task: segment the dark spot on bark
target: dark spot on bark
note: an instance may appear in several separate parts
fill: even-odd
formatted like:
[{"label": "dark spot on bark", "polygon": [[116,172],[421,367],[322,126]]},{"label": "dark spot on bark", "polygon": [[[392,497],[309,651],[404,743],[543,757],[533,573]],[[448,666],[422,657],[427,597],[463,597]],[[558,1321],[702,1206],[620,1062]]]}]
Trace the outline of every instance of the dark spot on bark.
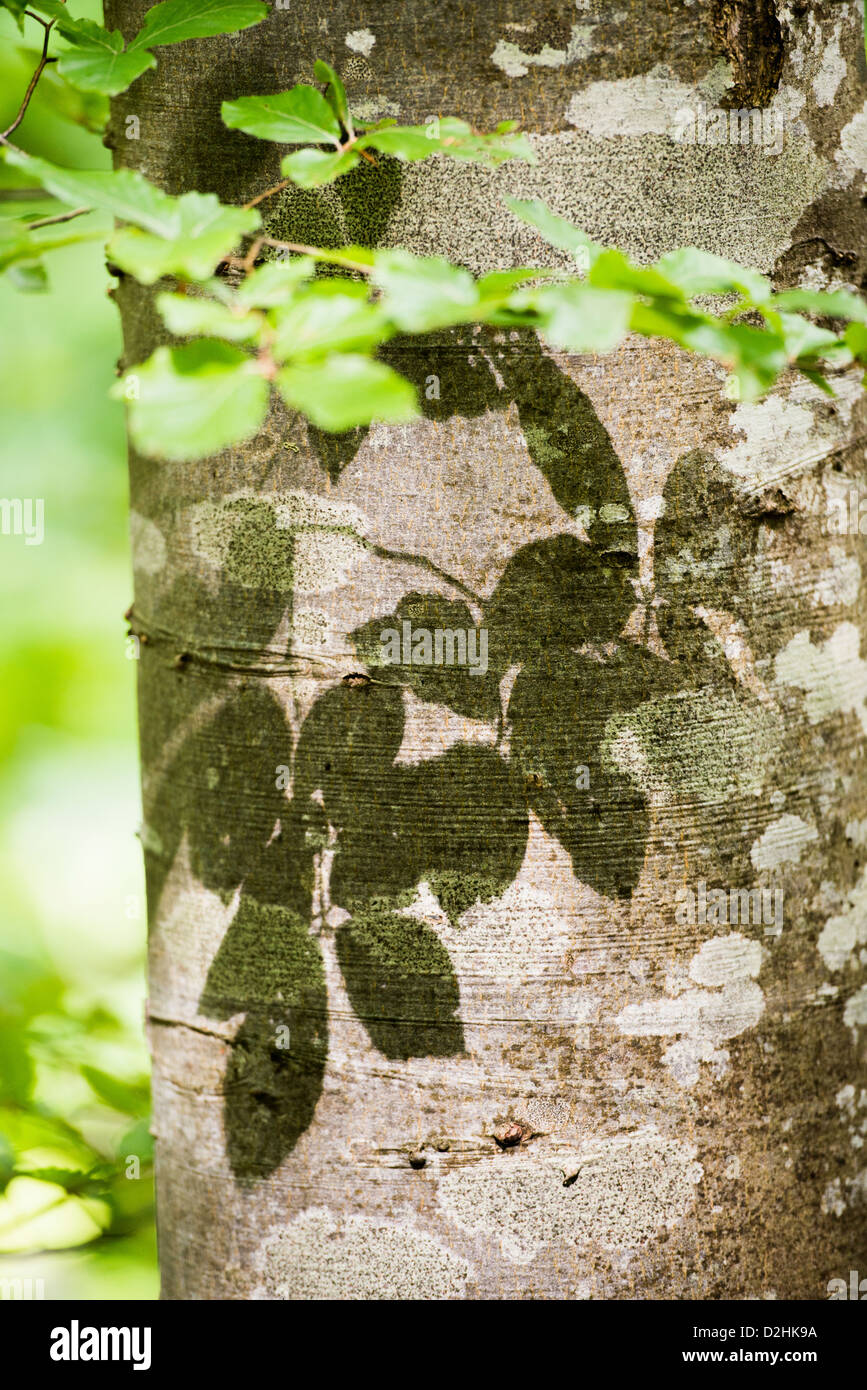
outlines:
[{"label": "dark spot on bark", "polygon": [[783,38],[774,0],[713,0],[712,26],[715,36],[732,65],[735,82],[724,104],[731,107],[766,107],[778,89],[784,56]]},{"label": "dark spot on bark", "polygon": [[[807,267],[819,266],[828,280],[843,272],[843,278],[855,280],[858,257],[848,252],[842,252],[819,235],[810,235],[796,240],[777,262],[774,271],[774,279],[780,288],[787,288],[797,285]],[[804,216],[803,222],[812,222],[818,210],[816,204]]]},{"label": "dark spot on bark", "polygon": [[426,1165],[427,1160],[424,1154],[418,1151],[413,1151],[409,1156],[409,1163],[412,1168],[416,1170],[423,1169]]},{"label": "dark spot on bark", "polygon": [[562,9],[552,7],[542,12],[535,21],[529,20],[532,27],[530,32],[516,32],[516,39],[521,50],[532,55],[539,54],[547,46],[555,50],[565,50],[568,46],[571,36],[571,26],[567,17],[562,13]]},{"label": "dark spot on bark", "polygon": [[[781,256],[774,270],[774,280],[781,288],[799,284],[806,266],[818,265],[828,278],[844,279],[864,288],[867,259],[867,220],[864,216],[864,203],[856,187],[828,190],[806,208],[792,234],[790,249]],[[833,159],[834,147],[823,148],[819,150]]]},{"label": "dark spot on bark", "polygon": [[255,1091],[251,1093],[252,1099],[273,1113],[277,1111],[279,1104],[278,1098],[268,1092],[262,1091]]},{"label": "dark spot on bark", "polygon": [[780,486],[764,490],[759,496],[747,498],[741,505],[741,509],[745,515],[768,521],[782,518],[793,513],[796,509],[795,503],[787,496]]},{"label": "dark spot on bark", "polygon": [[493,1137],[498,1146],[502,1149],[513,1148],[532,1137],[532,1129],[521,1121],[510,1120],[500,1124],[494,1131]]}]

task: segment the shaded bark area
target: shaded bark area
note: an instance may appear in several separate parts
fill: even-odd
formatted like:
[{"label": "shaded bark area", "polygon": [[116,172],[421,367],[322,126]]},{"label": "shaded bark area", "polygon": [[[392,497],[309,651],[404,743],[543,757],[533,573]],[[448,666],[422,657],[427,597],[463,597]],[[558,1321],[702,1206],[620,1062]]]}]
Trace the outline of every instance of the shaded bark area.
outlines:
[{"label": "shaded bark area", "polygon": [[[867,676],[859,503],[867,498],[859,383],[841,372],[833,402],[793,379],[759,407],[732,402],[722,372],[665,346],[632,341],[610,360],[567,358],[521,336],[470,332],[391,346],[390,359],[418,385],[424,415],[415,425],[326,437],[279,407],[250,444],[193,466],[131,458],[142,751],[161,1257],[166,1298],[656,1298],[827,1297],[827,1281],[867,1262],[865,900]],[[488,172],[379,162],[319,196],[290,191],[267,210],[271,229],[295,240],[402,244],[472,266],[565,261],[510,224],[501,195],[541,196],[597,234],[650,257],[686,240],[751,262],[793,284],[821,275],[863,283],[862,179],[850,133],[864,100],[854,8],[828,5],[782,23],[771,6],[689,6],[673,25],[667,6],[423,5],[276,9],[258,30],[161,51],[160,65],[114,104],[114,155],[173,191],[199,186],[242,201],[274,183],[281,152],[219,126],[219,101],[308,79],[316,56],[335,62],[364,111],[411,121],[454,112],[480,125],[518,116],[535,138],[539,166]],[[678,143],[675,116],[687,103],[765,105],[784,99],[784,146]],[[127,366],[161,340],[148,292],[120,281]],[[458,634],[482,662],[437,663],[424,647],[438,633]],[[146,7],[114,4],[108,21],[131,31]],[[128,113],[140,115],[141,141],[123,137]],[[383,632],[398,633],[398,655],[385,661]]]},{"label": "shaded bark area", "polygon": [[713,26],[725,53],[733,67],[734,85],[728,95],[733,106],[766,107],[778,90],[784,59],[783,31],[778,17],[775,0],[715,0],[712,13]]}]

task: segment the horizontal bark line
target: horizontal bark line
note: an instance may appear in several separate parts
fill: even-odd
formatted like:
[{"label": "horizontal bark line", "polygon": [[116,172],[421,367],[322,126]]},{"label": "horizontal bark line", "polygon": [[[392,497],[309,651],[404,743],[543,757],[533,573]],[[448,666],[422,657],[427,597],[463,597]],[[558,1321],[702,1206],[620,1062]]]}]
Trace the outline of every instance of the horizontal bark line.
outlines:
[{"label": "horizontal bark line", "polygon": [[[460,1013],[460,1020],[465,1026],[486,1029],[499,1026],[507,1027],[546,1028],[580,1027],[590,1033],[607,1034],[612,1032],[614,1020],[592,1021],[565,1015],[495,1015],[472,1017]],[[304,1010],[288,1001],[286,1007],[295,1015],[332,1020],[338,1023],[430,1023],[431,1015],[360,1013],[353,1009],[328,1008],[319,1010]],[[820,995],[806,987],[800,994],[780,991],[778,998],[772,995],[766,1000],[766,1012],[772,1020],[775,1001],[789,1012],[799,1008],[842,1008],[846,1001],[845,994]],[[234,1033],[227,1028],[225,1032],[209,1029],[183,1019],[151,1016],[149,1023],[153,1025],[186,1030],[234,1046]],[[276,1000],[258,1004],[241,1003],[232,1018],[255,1016],[275,1009],[282,1001]],[[641,1034],[628,1034],[617,1031],[618,1037],[641,1038],[647,1043],[688,1032],[685,1026],[665,1032]],[[701,987],[692,982],[690,988],[697,991]],[[478,976],[477,980],[484,981],[486,977]]]}]

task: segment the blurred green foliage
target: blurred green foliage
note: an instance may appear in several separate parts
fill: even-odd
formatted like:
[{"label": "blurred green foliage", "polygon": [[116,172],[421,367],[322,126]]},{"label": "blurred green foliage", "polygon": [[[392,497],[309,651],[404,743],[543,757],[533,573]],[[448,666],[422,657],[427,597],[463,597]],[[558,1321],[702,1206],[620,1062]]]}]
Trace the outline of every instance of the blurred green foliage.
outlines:
[{"label": "blurred green foliage", "polygon": [[[120,350],[120,330],[100,245],[96,243],[56,251],[51,260],[49,293],[22,294],[0,281],[0,417],[0,497],[44,500],[44,541],[30,546],[21,535],[0,534],[0,586],[4,595],[0,643],[0,863],[4,908],[0,926],[0,1299],[9,1279],[41,1279],[44,1298],[151,1298],[157,1295],[146,1047],[143,1036],[145,919],[143,880],[135,832],[140,816],[135,732],[134,661],[128,659],[122,615],[131,598],[123,410],[107,398],[105,388]],[[24,148],[78,167],[109,167],[109,158],[94,130],[97,98],[84,98],[53,75],[39,89],[18,135]],[[0,19],[0,122],[12,120],[33,64],[20,50],[36,42],[3,14]],[[1,171],[0,219],[16,210],[14,170]],[[57,209],[45,200],[31,202],[35,217]]]}]

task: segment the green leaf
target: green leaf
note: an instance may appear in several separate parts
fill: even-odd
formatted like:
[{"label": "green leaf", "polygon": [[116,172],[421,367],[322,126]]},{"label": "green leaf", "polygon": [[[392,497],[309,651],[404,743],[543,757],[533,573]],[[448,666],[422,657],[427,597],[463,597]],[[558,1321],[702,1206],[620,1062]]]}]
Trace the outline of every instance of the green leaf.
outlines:
[{"label": "green leaf", "polygon": [[272,308],[286,301],[295,291],[299,284],[313,276],[316,263],[309,257],[298,257],[267,263],[254,270],[241,284],[236,293],[237,302],[247,307]]},{"label": "green leaf", "polygon": [[845,319],[867,325],[867,303],[859,296],[844,290],[826,292],[792,289],[773,296],[769,301],[768,307],[778,311],[812,312],[827,317]]},{"label": "green leaf", "polygon": [[16,1107],[3,1107],[0,1111],[0,1130],[19,1155],[25,1155],[34,1149],[49,1150],[60,1155],[65,1166],[87,1169],[93,1164],[95,1156],[93,1150],[83,1140],[81,1135],[67,1122],[56,1116],[46,1115]]},{"label": "green leaf", "polygon": [[148,285],[168,274],[199,280],[209,278],[218,262],[248,233],[260,226],[260,218],[256,210],[223,206],[213,194],[188,193],[177,199],[164,193],[135,170],[99,171],[65,169],[16,150],[7,150],[7,160],[31,175],[44,187],[66,203],[90,205],[135,225],[116,233],[108,247],[110,260]]},{"label": "green leaf", "polygon": [[112,396],[128,401],[130,431],[134,445],[143,453],[177,462],[204,457],[254,434],[266,415],[269,391],[264,377],[256,372],[254,360],[241,350],[220,342],[203,339],[177,348],[162,347],[113,387]]},{"label": "green leaf", "polygon": [[253,230],[259,223],[251,220],[251,210],[225,207],[212,195],[189,193],[178,200],[177,215],[171,236],[154,236],[134,228],[125,228],[115,234],[107,248],[109,259],[145,284],[151,284],[168,275],[197,280],[207,279],[224,256],[236,247],[242,236]]},{"label": "green leaf", "polygon": [[385,126],[368,130],[359,141],[360,147],[371,148],[406,161],[419,161],[438,153],[453,158],[477,162],[494,169],[509,159],[519,158],[531,163],[536,163],[536,156],[526,136],[513,134],[499,130],[490,135],[474,133],[466,122],[452,117],[434,119],[425,126]]},{"label": "green leaf", "polygon": [[331,182],[357,165],[360,161],[360,155],[354,150],[348,150],[332,152],[306,147],[284,157],[281,163],[281,173],[299,186],[305,188],[315,188]]},{"label": "green leaf", "polygon": [[[109,112],[108,100],[105,94],[83,90],[65,79],[58,71],[56,64],[44,69],[39,81],[39,102],[60,117],[95,133],[102,133],[106,125]],[[34,50],[20,46],[17,51],[35,69],[39,54]]]},{"label": "green leaf", "polygon": [[563,218],[551,212],[547,205],[539,200],[520,200],[507,196],[504,201],[518,219],[536,228],[549,244],[573,254],[584,268],[589,268],[603,249],[585,233]]},{"label": "green leaf", "polygon": [[410,420],[418,415],[415,391],[411,384],[383,363],[358,355],[336,353],[318,363],[291,365],[278,373],[276,384],[287,404],[303,413],[319,428],[332,432],[339,432],[377,420],[399,422]]},{"label": "green leaf", "polygon": [[61,75],[83,90],[98,92],[110,96],[122,92],[146,70],[157,65],[155,58],[148,51],[124,52],[123,35],[118,31],[110,32],[99,25],[81,20],[82,30],[75,37],[74,45],[60,56],[57,66]]},{"label": "green leaf", "polygon": [[80,229],[77,221],[32,229],[20,222],[0,223],[0,271],[18,263],[33,262],[44,253],[62,247],[90,240],[102,240],[105,232],[85,226]]},{"label": "green leaf", "polygon": [[118,1143],[117,1150],[118,1161],[122,1161],[132,1155],[138,1156],[143,1163],[148,1164],[152,1163],[154,1155],[154,1138],[150,1131],[150,1118],[146,1116],[137,1120],[135,1124],[124,1134]]},{"label": "green leaf", "polygon": [[422,126],[404,127],[390,124],[380,129],[367,132],[358,142],[365,148],[374,148],[381,153],[393,156],[404,161],[419,161],[430,157],[438,151],[438,141],[433,133],[428,135],[428,128],[433,132],[435,126],[427,127]]},{"label": "green leaf", "polygon": [[27,7],[54,19],[57,31],[68,37],[73,37],[86,32],[92,21],[75,18],[69,11],[66,5],[59,0],[31,0]]},{"label": "green leaf", "polygon": [[107,253],[109,260],[145,284],[151,284],[168,275],[195,280],[204,280],[211,276],[216,266],[238,243],[242,235],[252,229],[245,209],[222,207],[213,195],[187,194],[180,201],[183,205],[176,231],[172,239],[150,235],[135,228],[126,228],[117,232],[108,244]]},{"label": "green leaf", "polygon": [[861,361],[867,361],[867,326],[859,322],[852,322],[848,326],[844,335],[844,340],[855,357]]},{"label": "green leaf", "polygon": [[24,1165],[19,1165],[16,1170],[18,1174],[38,1181],[52,1184],[62,1187],[68,1192],[72,1193],[79,1192],[92,1182],[90,1172],[86,1172],[73,1168],[66,1168],[54,1166],[38,1167],[34,1168]]},{"label": "green leaf", "polygon": [[342,126],[350,136],[354,134],[351,116],[344,84],[335,70],[328,64],[321,60],[317,60],[314,65],[314,75],[318,81],[326,84],[326,99],[331,107]]},{"label": "green leaf", "polygon": [[476,283],[480,300],[486,302],[508,296],[512,290],[529,280],[547,277],[551,273],[546,268],[530,267],[489,272],[479,278]]},{"label": "green leaf", "polygon": [[222,103],[222,120],[229,129],[239,129],[254,136],[284,144],[310,143],[317,144],[327,143],[337,145],[340,141],[340,125],[330,105],[317,89],[307,84],[298,84],[288,91],[268,96],[252,96]]},{"label": "green leaf", "polygon": [[553,345],[572,352],[608,352],[620,343],[628,331],[634,295],[618,291],[604,290],[582,283],[573,283],[561,286],[548,286],[536,291],[527,292],[527,301],[537,309],[541,322],[541,331],[544,338]]},{"label": "green leaf", "polygon": [[845,344],[834,333],[819,327],[797,314],[782,313],[777,316],[787,354],[791,359],[810,358],[827,355],[838,357],[842,354],[850,356]]},{"label": "green leaf", "polygon": [[771,283],[758,272],[741,266],[724,258],[691,247],[675,251],[664,256],[656,264],[656,269],[670,280],[674,281],[688,299],[698,295],[721,295],[735,292],[746,296],[756,305],[766,301],[771,293]]},{"label": "green leaf", "polygon": [[258,0],[164,0],[148,11],[142,29],[129,45],[131,50],[170,44],[186,40],[236,32],[261,22],[269,12],[269,7]]},{"label": "green leaf", "polygon": [[0,1025],[0,1100],[5,1102],[9,1101],[22,1106],[27,1104],[33,1088],[34,1072],[25,1037],[20,1028],[14,1021]]},{"label": "green leaf", "polygon": [[741,401],[753,401],[768,389],[789,363],[784,341],[781,334],[740,324],[732,324],[662,301],[651,305],[636,300],[631,316],[630,327],[646,336],[664,337],[699,354],[711,357],[726,366],[738,379]]},{"label": "green leaf", "polygon": [[[188,193],[179,198],[167,195],[137,172],[129,170],[103,171],[67,169],[9,148],[6,153],[7,161],[23,170],[62,201],[72,206],[88,205],[131,223],[156,237],[188,242],[200,239],[201,261],[211,260],[211,266],[245,234],[254,230],[261,224],[256,210],[222,206],[213,194]],[[190,257],[196,259],[194,247]]]},{"label": "green leaf", "polygon": [[4,1191],[15,1170],[15,1156],[12,1148],[5,1136],[0,1131],[0,1193]]},{"label": "green leaf", "polygon": [[20,31],[23,31],[24,25],[23,23],[25,11],[27,7],[27,0],[0,0],[0,7],[7,9],[12,15]]},{"label": "green leaf", "polygon": [[812,367],[807,366],[800,363],[795,363],[799,372],[816,386],[825,394],[834,399],[836,394],[830,384],[823,375],[819,371]]},{"label": "green leaf", "polygon": [[4,278],[18,291],[24,293],[39,293],[47,291],[49,287],[47,271],[43,264],[37,261],[21,261],[10,267],[4,274]]},{"label": "green leaf", "polygon": [[251,313],[241,305],[236,313],[229,305],[221,304],[209,299],[178,294],[162,293],[157,298],[157,307],[165,324],[173,334],[183,337],[218,337],[231,342],[242,343],[254,341],[260,336],[264,321],[261,315]]},{"label": "green leaf", "polygon": [[277,331],[272,350],[273,355],[278,361],[301,356],[321,355],[335,351],[352,352],[370,350],[389,338],[394,331],[385,308],[368,302],[368,287],[340,278],[314,282],[287,304],[272,312],[270,317]]},{"label": "green leaf", "polygon": [[683,294],[677,285],[655,268],[634,266],[623,253],[616,249],[611,248],[600,252],[595,258],[588,277],[590,283],[602,289],[612,289],[642,294],[658,298],[683,301]]},{"label": "green leaf", "polygon": [[98,1097],[112,1108],[120,1112],[137,1118],[148,1111],[150,1097],[150,1088],[147,1081],[131,1083],[115,1077],[100,1069],[89,1065],[81,1065],[82,1074]]},{"label": "green leaf", "polygon": [[6,1254],[35,1249],[46,1250],[70,1248],[95,1239],[107,1229],[111,1220],[111,1209],[108,1203],[91,1197],[69,1194],[58,1184],[19,1174],[11,1180],[0,1203],[0,1252]]},{"label": "green leaf", "polygon": [[452,265],[442,257],[419,258],[406,251],[398,249],[377,253],[371,279],[384,293],[383,303],[389,315],[398,328],[407,332],[423,332],[473,319],[479,303],[479,288],[469,271]]},{"label": "green leaf", "polygon": [[[770,387],[788,364],[785,343],[777,334],[742,324],[732,324],[719,331],[722,347],[718,358],[729,367],[741,383],[741,400],[754,400]],[[700,335],[696,335],[696,342],[700,342]]]}]

